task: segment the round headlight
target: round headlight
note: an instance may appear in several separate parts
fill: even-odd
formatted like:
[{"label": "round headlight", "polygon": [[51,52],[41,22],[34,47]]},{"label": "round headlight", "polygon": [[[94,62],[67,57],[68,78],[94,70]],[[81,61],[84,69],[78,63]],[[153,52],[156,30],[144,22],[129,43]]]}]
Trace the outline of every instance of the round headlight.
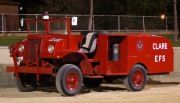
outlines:
[{"label": "round headlight", "polygon": [[18,50],[20,51],[18,52],[23,52],[24,50],[24,45],[22,44],[20,44]]},{"label": "round headlight", "polygon": [[49,45],[48,47],[48,51],[49,53],[53,53],[54,50],[54,46],[53,45]]}]

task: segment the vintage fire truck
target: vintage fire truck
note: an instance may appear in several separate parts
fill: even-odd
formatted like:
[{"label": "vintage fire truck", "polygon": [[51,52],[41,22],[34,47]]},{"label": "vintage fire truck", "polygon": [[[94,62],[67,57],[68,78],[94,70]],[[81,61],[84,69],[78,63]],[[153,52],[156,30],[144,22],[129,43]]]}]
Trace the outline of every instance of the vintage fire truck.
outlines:
[{"label": "vintage fire truck", "polygon": [[[94,88],[99,87],[103,79],[109,82],[115,79],[119,78],[124,80],[125,87],[129,90],[134,91],[140,91],[144,88],[147,81],[147,75],[160,74],[167,74],[173,71],[173,51],[172,46],[169,40],[161,36],[145,34],[146,33],[116,34],[111,34],[91,31],[83,32],[79,35],[71,35],[70,27],[71,25],[71,18],[61,18],[51,19],[48,15],[44,15],[42,20],[26,20],[28,34],[27,38],[19,42],[14,45],[9,47],[10,51],[10,55],[13,59],[14,63],[14,66],[8,66],[6,69],[7,72],[13,72],[14,74],[15,85],[20,92],[26,92],[35,90],[37,86],[55,84],[58,91],[61,95],[69,96],[73,96],[79,93],[83,85],[88,88]],[[36,31],[35,28],[37,25],[42,31]]]}]

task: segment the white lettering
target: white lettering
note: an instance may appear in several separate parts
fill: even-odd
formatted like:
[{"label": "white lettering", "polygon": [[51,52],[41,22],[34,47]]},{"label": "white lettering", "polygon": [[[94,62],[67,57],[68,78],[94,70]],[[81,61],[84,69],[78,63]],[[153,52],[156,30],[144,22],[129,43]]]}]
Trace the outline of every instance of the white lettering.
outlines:
[{"label": "white lettering", "polygon": [[165,55],[163,55],[162,61],[165,62]]},{"label": "white lettering", "polygon": [[159,61],[159,63],[162,59],[162,55],[159,55],[159,59],[158,57]]},{"label": "white lettering", "polygon": [[155,60],[154,58],[155,62],[165,62],[166,59],[164,58],[166,58],[165,55],[155,55]]},{"label": "white lettering", "polygon": [[167,47],[167,43],[164,43],[164,49],[169,49]]},{"label": "white lettering", "polygon": [[155,62],[158,62],[158,57],[159,56],[155,55]]},{"label": "white lettering", "polygon": [[152,46],[153,50],[158,50],[169,49],[167,47],[167,43],[153,43]]},{"label": "white lettering", "polygon": [[153,50],[157,49],[155,47],[155,43],[153,43]]}]

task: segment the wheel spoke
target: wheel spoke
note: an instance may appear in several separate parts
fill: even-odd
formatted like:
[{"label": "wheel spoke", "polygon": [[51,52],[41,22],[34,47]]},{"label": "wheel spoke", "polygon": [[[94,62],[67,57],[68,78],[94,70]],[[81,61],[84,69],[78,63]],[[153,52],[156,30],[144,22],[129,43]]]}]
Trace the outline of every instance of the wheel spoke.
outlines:
[{"label": "wheel spoke", "polygon": [[139,69],[134,72],[132,77],[133,83],[135,86],[141,86],[144,80],[143,72]]},{"label": "wheel spoke", "polygon": [[79,78],[77,74],[78,73],[72,72],[71,72],[67,75],[66,80],[66,86],[68,90],[75,90],[77,87],[79,83]]}]

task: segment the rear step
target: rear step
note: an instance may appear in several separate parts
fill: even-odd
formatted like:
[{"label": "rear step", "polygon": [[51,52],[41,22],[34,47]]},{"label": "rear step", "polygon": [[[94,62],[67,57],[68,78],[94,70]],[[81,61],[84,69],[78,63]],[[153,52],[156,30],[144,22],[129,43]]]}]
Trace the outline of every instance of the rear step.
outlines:
[{"label": "rear step", "polygon": [[91,79],[100,78],[105,78],[102,76],[84,76],[84,78],[93,78]]}]

